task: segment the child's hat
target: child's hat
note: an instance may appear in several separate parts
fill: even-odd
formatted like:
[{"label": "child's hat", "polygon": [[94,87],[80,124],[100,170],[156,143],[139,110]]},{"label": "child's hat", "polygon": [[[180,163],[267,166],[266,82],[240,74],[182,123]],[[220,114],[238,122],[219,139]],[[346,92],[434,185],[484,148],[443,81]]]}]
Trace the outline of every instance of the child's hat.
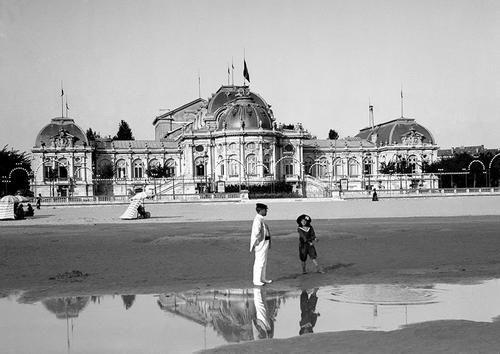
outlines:
[{"label": "child's hat", "polygon": [[313,220],[310,218],[311,217],[305,214],[303,214],[301,215],[297,218],[297,222],[300,226],[301,224],[301,220],[304,219],[309,223]]}]

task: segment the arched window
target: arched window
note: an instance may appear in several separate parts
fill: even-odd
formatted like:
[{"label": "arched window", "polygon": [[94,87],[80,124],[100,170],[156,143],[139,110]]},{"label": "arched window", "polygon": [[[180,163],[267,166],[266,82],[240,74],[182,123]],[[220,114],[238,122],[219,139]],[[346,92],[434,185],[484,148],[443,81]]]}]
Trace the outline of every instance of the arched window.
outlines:
[{"label": "arched window", "polygon": [[77,180],[81,180],[84,173],[82,166],[82,162],[80,158],[78,158],[78,157],[74,159],[74,163],[73,178]]},{"label": "arched window", "polygon": [[127,176],[127,165],[125,160],[121,159],[117,161],[116,166],[116,172],[117,178],[126,178]]},{"label": "arched window", "polygon": [[199,177],[204,176],[205,176],[205,160],[203,157],[199,157],[195,159],[195,175]]},{"label": "arched window", "polygon": [[220,154],[218,157],[218,166],[219,176],[224,176],[224,163],[223,158]]},{"label": "arched window", "polygon": [[418,158],[414,155],[410,155],[408,158],[408,166],[412,173],[415,173],[416,171],[417,163],[416,165],[417,159]]},{"label": "arched window", "polygon": [[342,160],[339,158],[337,158],[334,162],[334,175],[337,177],[341,177],[345,175],[344,170],[343,165],[344,167]]},{"label": "arched window", "polygon": [[57,167],[57,163],[49,162],[45,162],[43,168],[43,170],[44,180],[48,180],[51,181],[58,178],[58,174],[59,172]]},{"label": "arched window", "polygon": [[282,162],[284,162],[285,171],[285,175],[292,175],[294,174],[294,170],[293,161],[292,159],[286,159]]},{"label": "arched window", "polygon": [[357,161],[354,159],[349,159],[348,166],[349,176],[354,177],[359,175],[359,170]]},{"label": "arched window", "polygon": [[272,172],[271,166],[272,162],[271,157],[269,154],[265,154],[267,155],[264,155],[263,163],[265,167],[264,170],[264,174],[267,175],[271,174]]},{"label": "arched window", "polygon": [[365,175],[369,175],[373,174],[373,159],[370,157],[366,157],[363,162],[363,170]]},{"label": "arched window", "polygon": [[229,171],[229,176],[232,177],[239,176],[239,163],[236,155],[231,155],[229,158],[229,165],[228,163]]},{"label": "arched window", "polygon": [[157,167],[156,168],[160,166],[160,162],[155,158],[149,161],[149,168],[153,168]]},{"label": "arched window", "polygon": [[304,170],[306,175],[310,175],[314,176],[314,172],[312,167],[314,163],[313,159],[311,158],[306,158],[304,162]]},{"label": "arched window", "polygon": [[247,156],[246,163],[247,173],[250,175],[256,175],[257,171],[256,170],[256,156],[253,154]]},{"label": "arched window", "polygon": [[165,173],[166,177],[173,177],[176,175],[175,168],[175,161],[172,159],[167,159],[165,162]]},{"label": "arched window", "polygon": [[64,180],[66,180],[68,177],[68,160],[63,158],[58,161],[58,171],[59,179]]},{"label": "arched window", "polygon": [[319,165],[317,165],[318,171],[318,176],[319,178],[323,178],[327,177],[327,159],[324,157],[323,157],[318,161],[319,163]]},{"label": "arched window", "polygon": [[144,176],[144,166],[143,162],[139,159],[133,162],[133,178],[143,178]]}]

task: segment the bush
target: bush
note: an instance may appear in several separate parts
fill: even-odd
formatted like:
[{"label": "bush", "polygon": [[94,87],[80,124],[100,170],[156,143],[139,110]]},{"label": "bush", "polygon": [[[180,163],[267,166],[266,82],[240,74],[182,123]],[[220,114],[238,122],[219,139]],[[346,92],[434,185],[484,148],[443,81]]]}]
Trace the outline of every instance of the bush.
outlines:
[{"label": "bush", "polygon": [[[279,181],[281,182],[275,182],[256,185],[250,185],[248,186],[244,184],[241,185],[241,190],[249,190],[249,199],[268,198],[300,198],[301,196],[297,193],[292,192],[293,189],[292,185]],[[240,184],[236,185],[226,185],[225,190],[228,193],[234,193],[240,191]]]}]

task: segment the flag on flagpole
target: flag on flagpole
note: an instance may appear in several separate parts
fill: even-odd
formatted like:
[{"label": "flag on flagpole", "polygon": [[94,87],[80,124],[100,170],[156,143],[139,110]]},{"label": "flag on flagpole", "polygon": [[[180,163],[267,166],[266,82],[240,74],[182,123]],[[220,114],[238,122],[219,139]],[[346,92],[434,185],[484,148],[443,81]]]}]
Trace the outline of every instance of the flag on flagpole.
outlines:
[{"label": "flag on flagpole", "polygon": [[401,98],[403,98],[403,91],[401,89]]},{"label": "flag on flagpole", "polygon": [[64,96],[64,92],[62,88],[61,89],[61,97]]},{"label": "flag on flagpole", "polygon": [[249,72],[247,67],[246,60],[244,60],[244,68],[243,75],[245,79],[249,82],[250,82],[250,79]]},{"label": "flag on flagpole", "polygon": [[69,110],[69,107],[66,101],[66,110]]}]

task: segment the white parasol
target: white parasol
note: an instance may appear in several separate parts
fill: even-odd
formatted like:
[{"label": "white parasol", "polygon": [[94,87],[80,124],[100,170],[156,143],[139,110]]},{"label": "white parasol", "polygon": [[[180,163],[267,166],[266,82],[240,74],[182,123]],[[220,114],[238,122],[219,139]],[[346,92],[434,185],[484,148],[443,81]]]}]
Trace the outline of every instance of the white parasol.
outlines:
[{"label": "white parasol", "polygon": [[29,200],[30,199],[26,197],[21,195],[15,195],[17,196],[13,196],[18,200],[16,201],[23,202],[28,202]]},{"label": "white parasol", "polygon": [[19,198],[18,200],[17,197],[12,195],[6,195],[0,199],[0,202],[7,203],[14,203],[19,202]]}]

